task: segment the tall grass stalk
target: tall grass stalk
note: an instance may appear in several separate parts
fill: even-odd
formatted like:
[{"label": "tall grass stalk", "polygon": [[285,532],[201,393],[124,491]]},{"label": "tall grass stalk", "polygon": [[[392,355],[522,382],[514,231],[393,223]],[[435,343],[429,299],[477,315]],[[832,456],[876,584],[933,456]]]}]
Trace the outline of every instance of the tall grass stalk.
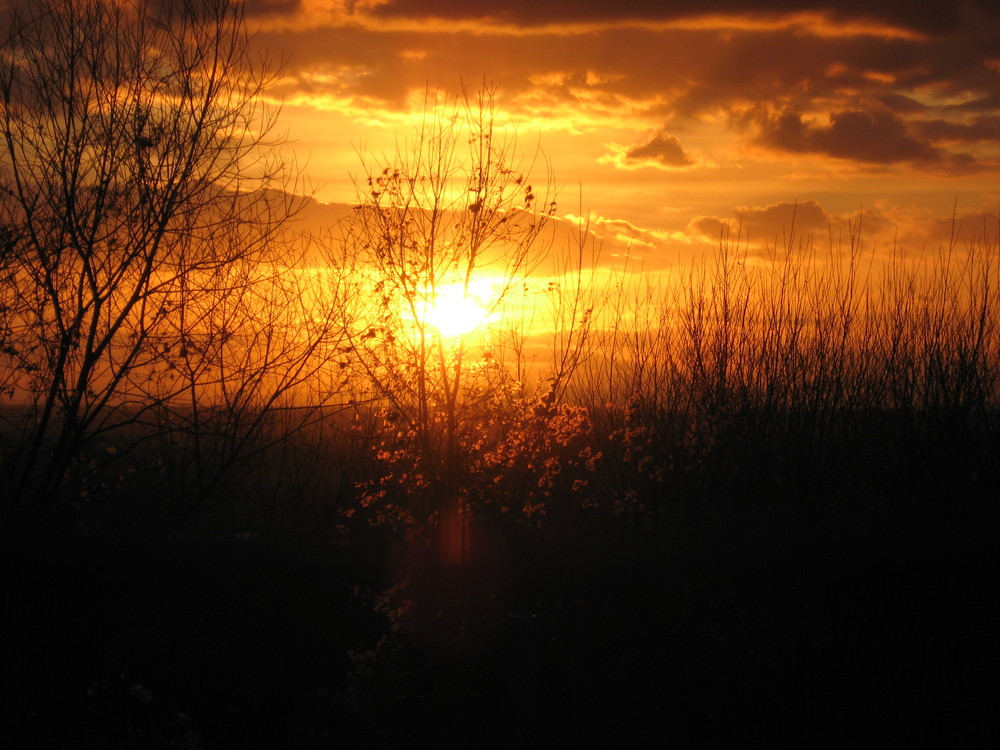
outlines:
[{"label": "tall grass stalk", "polygon": [[[754,252],[742,232],[723,231],[716,253],[655,282],[624,267],[614,280],[616,289],[599,345],[605,354],[578,376],[573,395],[594,412],[606,411],[603,426],[624,448],[618,454],[634,462],[638,443],[645,447],[644,466],[660,479],[710,473],[713,492],[766,504],[791,493],[801,505],[837,502],[853,496],[904,503],[908,500],[937,501],[946,495],[964,499],[988,493],[986,476],[996,472],[1000,298],[997,292],[999,242],[990,233],[914,258],[895,247],[884,253],[863,245],[860,218],[844,237],[832,238],[824,251],[811,239],[795,239]],[[684,482],[667,483],[662,492],[674,495]]]}]

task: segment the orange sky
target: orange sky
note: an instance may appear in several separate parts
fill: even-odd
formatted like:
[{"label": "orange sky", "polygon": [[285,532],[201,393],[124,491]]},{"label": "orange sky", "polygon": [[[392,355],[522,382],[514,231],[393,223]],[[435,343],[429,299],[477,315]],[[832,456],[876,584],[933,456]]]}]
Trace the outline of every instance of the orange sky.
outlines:
[{"label": "orange sky", "polygon": [[518,125],[520,142],[529,150],[539,142],[562,188],[558,215],[579,213],[580,193],[609,254],[629,246],[650,265],[667,264],[690,249],[715,245],[721,222],[740,217],[753,238],[773,239],[786,233],[796,203],[796,230],[823,238],[843,230],[861,208],[868,240],[889,245],[895,236],[908,250],[936,249],[948,235],[956,204],[962,237],[997,231],[1000,190],[1000,5],[986,0],[900,3],[896,0],[760,0],[753,4],[724,0],[672,2],[632,0],[624,10],[608,0],[508,0],[486,3],[463,0],[251,0],[248,7],[259,48],[287,64],[273,93],[284,100],[281,122],[321,201],[347,204],[355,196],[349,175],[359,172],[358,149],[389,150],[408,113],[420,109],[426,88],[457,95],[463,81],[473,90],[485,80],[498,88],[501,107]]}]

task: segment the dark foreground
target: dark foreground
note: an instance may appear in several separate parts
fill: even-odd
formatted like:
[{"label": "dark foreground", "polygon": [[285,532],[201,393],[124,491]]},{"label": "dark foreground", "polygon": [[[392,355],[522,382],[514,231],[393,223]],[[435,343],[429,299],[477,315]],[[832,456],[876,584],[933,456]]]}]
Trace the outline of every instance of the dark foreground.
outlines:
[{"label": "dark foreground", "polygon": [[237,537],[152,543],[103,538],[14,540],[5,550],[4,747],[131,748],[535,747],[741,746],[755,740],[806,747],[901,746],[938,741],[944,745],[995,746],[996,664],[989,658],[997,633],[997,588],[989,567],[994,539],[988,523],[945,528],[843,530],[820,524],[810,529],[744,524],[728,531],[710,523],[650,532],[605,530],[476,532],[466,565],[445,565],[434,541],[389,545],[378,536],[348,543],[280,543]]}]

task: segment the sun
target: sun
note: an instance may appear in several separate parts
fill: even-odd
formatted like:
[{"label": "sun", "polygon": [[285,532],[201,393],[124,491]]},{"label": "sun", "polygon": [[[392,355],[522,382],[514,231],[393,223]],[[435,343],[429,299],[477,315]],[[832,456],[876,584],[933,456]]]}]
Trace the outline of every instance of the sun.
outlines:
[{"label": "sun", "polygon": [[424,316],[424,321],[434,327],[442,337],[449,338],[465,335],[496,319],[497,313],[490,311],[490,301],[491,291],[488,281],[483,283],[466,285],[458,283],[440,285],[428,301]]}]

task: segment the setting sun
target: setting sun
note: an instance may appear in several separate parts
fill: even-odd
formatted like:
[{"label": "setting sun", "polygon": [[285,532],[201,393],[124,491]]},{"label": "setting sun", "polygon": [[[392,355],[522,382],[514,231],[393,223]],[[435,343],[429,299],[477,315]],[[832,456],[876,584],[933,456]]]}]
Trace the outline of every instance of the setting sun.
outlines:
[{"label": "setting sun", "polygon": [[461,283],[441,285],[427,301],[427,309],[424,316],[425,321],[435,328],[440,335],[447,338],[455,337],[470,333],[487,323],[495,320],[499,314],[490,311],[489,306],[490,289],[487,281],[467,287]]}]

